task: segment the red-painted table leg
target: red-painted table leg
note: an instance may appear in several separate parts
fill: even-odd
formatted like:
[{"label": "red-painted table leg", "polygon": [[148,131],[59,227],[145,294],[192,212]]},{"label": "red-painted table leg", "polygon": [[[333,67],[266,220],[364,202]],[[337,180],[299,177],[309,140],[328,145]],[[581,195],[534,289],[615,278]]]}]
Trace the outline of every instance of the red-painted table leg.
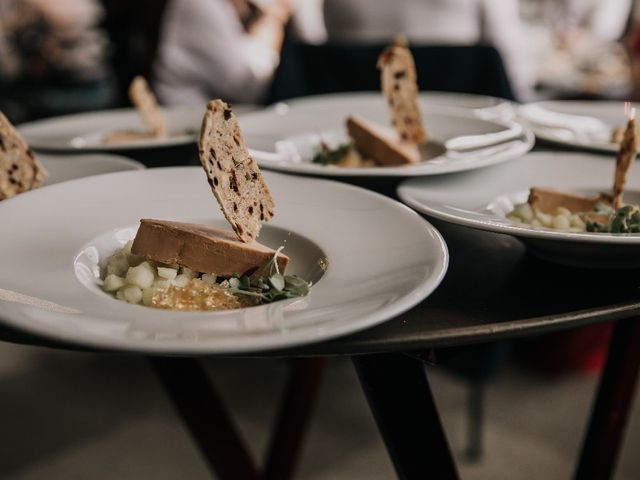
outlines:
[{"label": "red-painted table leg", "polygon": [[618,321],[612,336],[606,363],[600,381],[587,432],[575,476],[575,480],[599,480],[610,479],[613,473],[622,441],[630,408],[632,404],[640,366],[640,317]]}]

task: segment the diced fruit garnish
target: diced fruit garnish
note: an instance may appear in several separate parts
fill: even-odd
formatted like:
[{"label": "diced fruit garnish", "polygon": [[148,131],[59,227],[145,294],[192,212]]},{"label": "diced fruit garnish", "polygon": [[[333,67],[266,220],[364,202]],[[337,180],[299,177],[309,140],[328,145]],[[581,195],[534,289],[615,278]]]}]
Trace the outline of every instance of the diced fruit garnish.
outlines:
[{"label": "diced fruit garnish", "polygon": [[147,306],[150,306],[152,303],[153,296],[155,292],[155,288],[151,287],[142,290],[142,303]]},{"label": "diced fruit garnish", "polygon": [[153,286],[154,289],[167,288],[172,285],[172,281],[167,279],[159,278],[159,277],[154,281]]},{"label": "diced fruit garnish", "polygon": [[196,277],[197,276],[195,272],[192,270],[186,267],[182,267],[180,273],[185,276],[189,279],[192,279]]},{"label": "diced fruit garnish", "polygon": [[129,285],[118,291],[122,293],[125,301],[134,304],[139,303],[142,299],[142,292],[141,288],[135,285]]},{"label": "diced fruit garnish", "polygon": [[174,280],[178,273],[176,269],[163,267],[158,267],[158,276],[168,280]]},{"label": "diced fruit garnish", "polygon": [[109,274],[104,280],[103,289],[108,292],[113,292],[125,286],[126,284],[125,279],[113,274]]},{"label": "diced fruit garnish", "polygon": [[151,287],[154,281],[155,276],[152,268],[146,261],[137,266],[129,268],[126,275],[126,280],[128,284],[134,285],[140,288],[147,288]]},{"label": "diced fruit garnish", "polygon": [[188,284],[191,279],[187,276],[183,274],[181,274],[176,276],[174,280],[173,279],[172,284],[178,287],[183,288]]}]

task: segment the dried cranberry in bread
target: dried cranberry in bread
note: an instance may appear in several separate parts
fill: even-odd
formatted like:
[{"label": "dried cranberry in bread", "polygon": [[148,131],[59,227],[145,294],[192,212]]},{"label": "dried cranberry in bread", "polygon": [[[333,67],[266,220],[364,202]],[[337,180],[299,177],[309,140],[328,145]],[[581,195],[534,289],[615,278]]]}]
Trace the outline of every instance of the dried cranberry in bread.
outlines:
[{"label": "dried cranberry in bread", "polygon": [[239,238],[245,242],[250,242],[258,237],[263,221],[267,221],[273,217],[275,209],[275,202],[255,160],[249,155],[236,118],[229,105],[220,100],[213,100],[208,103],[200,134],[199,147],[200,160],[207,175],[208,181],[225,217],[230,223]]},{"label": "dried cranberry in bread", "polygon": [[41,186],[48,174],[28,146],[8,119],[0,111],[0,200],[12,197],[18,194]]},{"label": "dried cranberry in bread", "polygon": [[422,123],[421,115],[418,103],[418,95],[417,78],[413,56],[404,41],[397,41],[392,45],[386,48],[378,58],[378,67],[381,71],[381,81],[382,91],[386,98],[390,109],[391,123],[398,133],[400,140],[420,144],[427,142],[427,135]]}]

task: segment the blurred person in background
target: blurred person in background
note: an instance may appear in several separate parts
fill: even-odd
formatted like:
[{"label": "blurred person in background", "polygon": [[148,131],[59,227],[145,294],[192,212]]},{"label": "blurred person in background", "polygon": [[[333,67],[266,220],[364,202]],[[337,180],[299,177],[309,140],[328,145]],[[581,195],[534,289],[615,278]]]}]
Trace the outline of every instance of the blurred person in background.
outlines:
[{"label": "blurred person in background", "polygon": [[261,2],[244,0],[169,0],[161,26],[159,46],[154,68],[154,88],[163,104],[200,104],[212,98],[219,97],[231,102],[258,103],[264,101],[277,66],[287,26],[291,23],[291,31],[299,40],[309,43],[319,43],[325,40],[326,36],[322,19],[322,0],[265,0]]},{"label": "blurred person in background", "polygon": [[511,80],[512,86],[519,100],[530,99],[533,72],[530,66],[528,51],[520,23],[518,0],[401,0],[372,2],[368,0],[324,0],[324,16],[329,42],[354,44],[381,43],[387,42],[400,33],[405,35],[411,43],[418,45],[470,45],[483,43],[493,46],[499,51]]},{"label": "blurred person in background", "polygon": [[[106,59],[108,41],[98,26],[103,14],[102,6],[95,0],[0,0],[0,108],[6,109],[16,122],[31,117],[100,107],[109,103],[108,93],[100,87],[107,74]],[[79,86],[89,88],[78,95]]]},{"label": "blurred person in background", "polygon": [[632,0],[523,0],[523,7],[529,28],[529,36],[536,51],[534,55],[537,73],[536,83],[544,96],[567,98],[584,97],[623,97],[629,93],[629,61],[621,40],[627,30],[632,8]]}]

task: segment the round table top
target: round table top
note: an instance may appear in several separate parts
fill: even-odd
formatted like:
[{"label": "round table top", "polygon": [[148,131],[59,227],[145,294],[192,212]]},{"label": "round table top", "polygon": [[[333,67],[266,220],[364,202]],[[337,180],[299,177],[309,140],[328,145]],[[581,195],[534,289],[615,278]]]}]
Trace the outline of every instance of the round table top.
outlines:
[{"label": "round table top", "polygon": [[[538,334],[571,327],[637,315],[640,311],[640,277],[637,271],[620,271],[592,270],[561,266],[538,259],[529,253],[521,242],[509,236],[484,232],[433,221],[444,237],[450,249],[451,258],[448,273],[436,291],[419,305],[399,316],[378,326],[347,336],[324,342],[278,351],[243,353],[242,356],[309,356],[346,355],[398,351],[404,352],[426,350],[433,347],[478,343]],[[65,348],[75,347],[31,336],[15,330],[0,326],[0,339],[14,342]]]}]

